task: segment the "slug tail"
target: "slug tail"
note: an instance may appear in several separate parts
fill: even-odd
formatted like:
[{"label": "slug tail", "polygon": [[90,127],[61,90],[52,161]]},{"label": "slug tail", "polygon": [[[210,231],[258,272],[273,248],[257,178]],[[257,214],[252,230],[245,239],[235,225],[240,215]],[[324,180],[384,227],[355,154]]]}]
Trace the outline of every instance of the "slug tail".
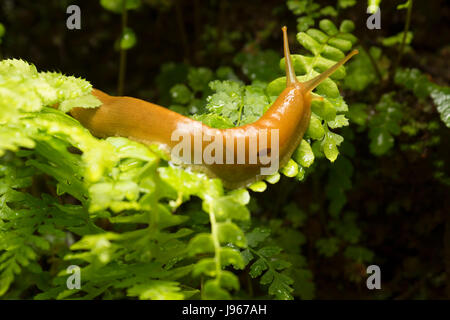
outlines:
[{"label": "slug tail", "polygon": [[286,74],[286,81],[287,87],[291,86],[299,81],[297,79],[296,77],[290,52],[287,33],[287,28],[288,27],[284,26],[282,28],[283,34],[284,54],[285,58]]},{"label": "slug tail", "polygon": [[359,52],[360,51],[356,50],[351,51],[348,55],[331,67],[316,77],[310,80],[303,83],[304,86],[306,91],[311,91],[314,89],[322,82],[331,75],[341,66],[347,62],[350,58],[359,53]]}]

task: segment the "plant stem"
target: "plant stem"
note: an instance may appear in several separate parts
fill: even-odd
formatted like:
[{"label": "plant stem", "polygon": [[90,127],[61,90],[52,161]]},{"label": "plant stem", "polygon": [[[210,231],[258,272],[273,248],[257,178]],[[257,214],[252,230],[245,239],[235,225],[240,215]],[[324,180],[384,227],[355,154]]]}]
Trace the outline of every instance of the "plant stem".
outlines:
[{"label": "plant stem", "polygon": [[240,122],[242,117],[242,114],[244,103],[242,100],[241,105],[239,109],[239,113],[237,122],[236,126],[240,126]]},{"label": "plant stem", "polygon": [[379,68],[374,58],[368,49],[361,43],[360,42],[361,47],[370,59],[371,63],[374,68],[376,75],[380,82],[382,82],[382,76]]},{"label": "plant stem", "polygon": [[407,10],[407,14],[404,31],[403,34],[402,42],[400,48],[399,53],[391,73],[390,75],[390,79],[392,80],[401,61],[404,51],[404,47],[405,49],[407,35],[410,27],[412,11],[413,4],[413,0],[409,0],[409,4]]},{"label": "plant stem", "polygon": [[179,33],[183,47],[184,53],[184,60],[188,62],[191,60],[189,58],[190,54],[190,50],[186,31],[184,23],[183,14],[181,6],[181,0],[176,0],[175,5],[176,16],[179,32]]},{"label": "plant stem", "polygon": [[220,282],[221,268],[221,257],[220,250],[221,248],[219,238],[219,233],[218,226],[213,208],[210,206],[209,214],[210,218],[211,230],[211,234],[213,241],[215,253],[215,258],[214,256],[216,268],[216,277]]},{"label": "plant stem", "polygon": [[201,0],[194,0],[194,25],[195,29],[194,54],[193,59],[196,64],[199,64],[199,49],[201,33],[201,7],[199,1]]},{"label": "plant stem", "polygon": [[219,12],[217,30],[217,36],[215,40],[214,49],[214,55],[213,59],[214,63],[215,63],[218,57],[220,49],[220,44],[222,40],[224,31],[224,28],[226,16],[226,8],[225,1],[220,1],[219,4]]},{"label": "plant stem", "polygon": [[[122,96],[124,92],[124,86],[126,67],[126,50],[125,50],[121,48],[120,51],[119,73],[118,80],[117,95]],[[125,30],[127,26],[127,16],[126,1],[123,1],[122,16],[122,30],[121,37],[123,37]]]}]

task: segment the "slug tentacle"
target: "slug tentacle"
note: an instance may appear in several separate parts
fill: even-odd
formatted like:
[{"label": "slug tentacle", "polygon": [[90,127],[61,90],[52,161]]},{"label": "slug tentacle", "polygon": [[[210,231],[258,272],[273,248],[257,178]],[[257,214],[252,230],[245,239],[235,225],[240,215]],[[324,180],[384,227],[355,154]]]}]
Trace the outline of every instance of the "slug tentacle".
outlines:
[{"label": "slug tentacle", "polygon": [[287,27],[283,25],[282,29],[283,33],[283,42],[285,59],[286,73],[286,81],[287,87],[288,87],[298,82],[297,78],[296,77],[290,52],[287,33]]},{"label": "slug tentacle", "polygon": [[347,62],[350,58],[359,53],[359,52],[360,51],[356,50],[351,51],[348,55],[331,67],[312,79],[303,83],[305,91],[310,91],[314,90],[317,86],[327,78],[333,74],[338,68]]}]

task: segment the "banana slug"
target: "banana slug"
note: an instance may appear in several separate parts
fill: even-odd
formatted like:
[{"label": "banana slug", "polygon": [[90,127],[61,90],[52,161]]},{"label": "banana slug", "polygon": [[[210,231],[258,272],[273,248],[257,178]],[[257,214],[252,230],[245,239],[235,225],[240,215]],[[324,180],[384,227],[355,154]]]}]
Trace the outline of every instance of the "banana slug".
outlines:
[{"label": "banana slug", "polygon": [[[173,151],[178,144],[178,140],[174,139],[173,132],[179,132],[178,138],[183,137],[189,140],[187,145],[189,149],[181,158],[188,159],[200,152],[206,152],[210,143],[214,142],[216,147],[210,155],[219,161],[214,162],[202,160],[193,162],[180,161],[184,165],[205,173],[211,177],[221,179],[225,187],[232,189],[246,186],[261,179],[265,176],[272,174],[285,165],[301,141],[309,125],[311,113],[312,90],[358,52],[355,50],[333,66],[316,77],[306,82],[299,82],[296,77],[290,54],[287,35],[287,28],[283,27],[284,54],[286,63],[286,87],[262,117],[253,123],[229,129],[215,129],[163,107],[136,98],[111,96],[95,88],[92,92],[103,104],[96,109],[74,108],[69,113],[97,137],[122,136],[146,144],[159,144],[167,151]],[[267,158],[277,162],[275,169],[271,171]],[[209,137],[197,143],[199,129],[203,136]],[[245,159],[238,157],[239,151],[243,151]],[[256,151],[256,159],[252,155],[252,151]],[[278,150],[273,150],[274,145]]]}]

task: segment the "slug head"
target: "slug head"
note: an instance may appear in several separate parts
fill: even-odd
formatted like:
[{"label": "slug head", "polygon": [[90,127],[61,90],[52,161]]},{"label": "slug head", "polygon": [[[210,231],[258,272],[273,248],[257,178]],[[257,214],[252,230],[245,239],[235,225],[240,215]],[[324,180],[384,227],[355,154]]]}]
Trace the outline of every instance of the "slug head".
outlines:
[{"label": "slug head", "polygon": [[[310,92],[315,89],[318,85],[335,72],[338,68],[344,64],[353,56],[359,53],[358,50],[354,50],[334,65],[320,74],[316,77],[308,81],[301,83],[305,92]],[[287,33],[287,27],[283,25],[282,29],[283,33],[283,41],[285,61],[286,77],[286,83],[287,87],[293,86],[299,83],[296,76],[290,52]]]}]

